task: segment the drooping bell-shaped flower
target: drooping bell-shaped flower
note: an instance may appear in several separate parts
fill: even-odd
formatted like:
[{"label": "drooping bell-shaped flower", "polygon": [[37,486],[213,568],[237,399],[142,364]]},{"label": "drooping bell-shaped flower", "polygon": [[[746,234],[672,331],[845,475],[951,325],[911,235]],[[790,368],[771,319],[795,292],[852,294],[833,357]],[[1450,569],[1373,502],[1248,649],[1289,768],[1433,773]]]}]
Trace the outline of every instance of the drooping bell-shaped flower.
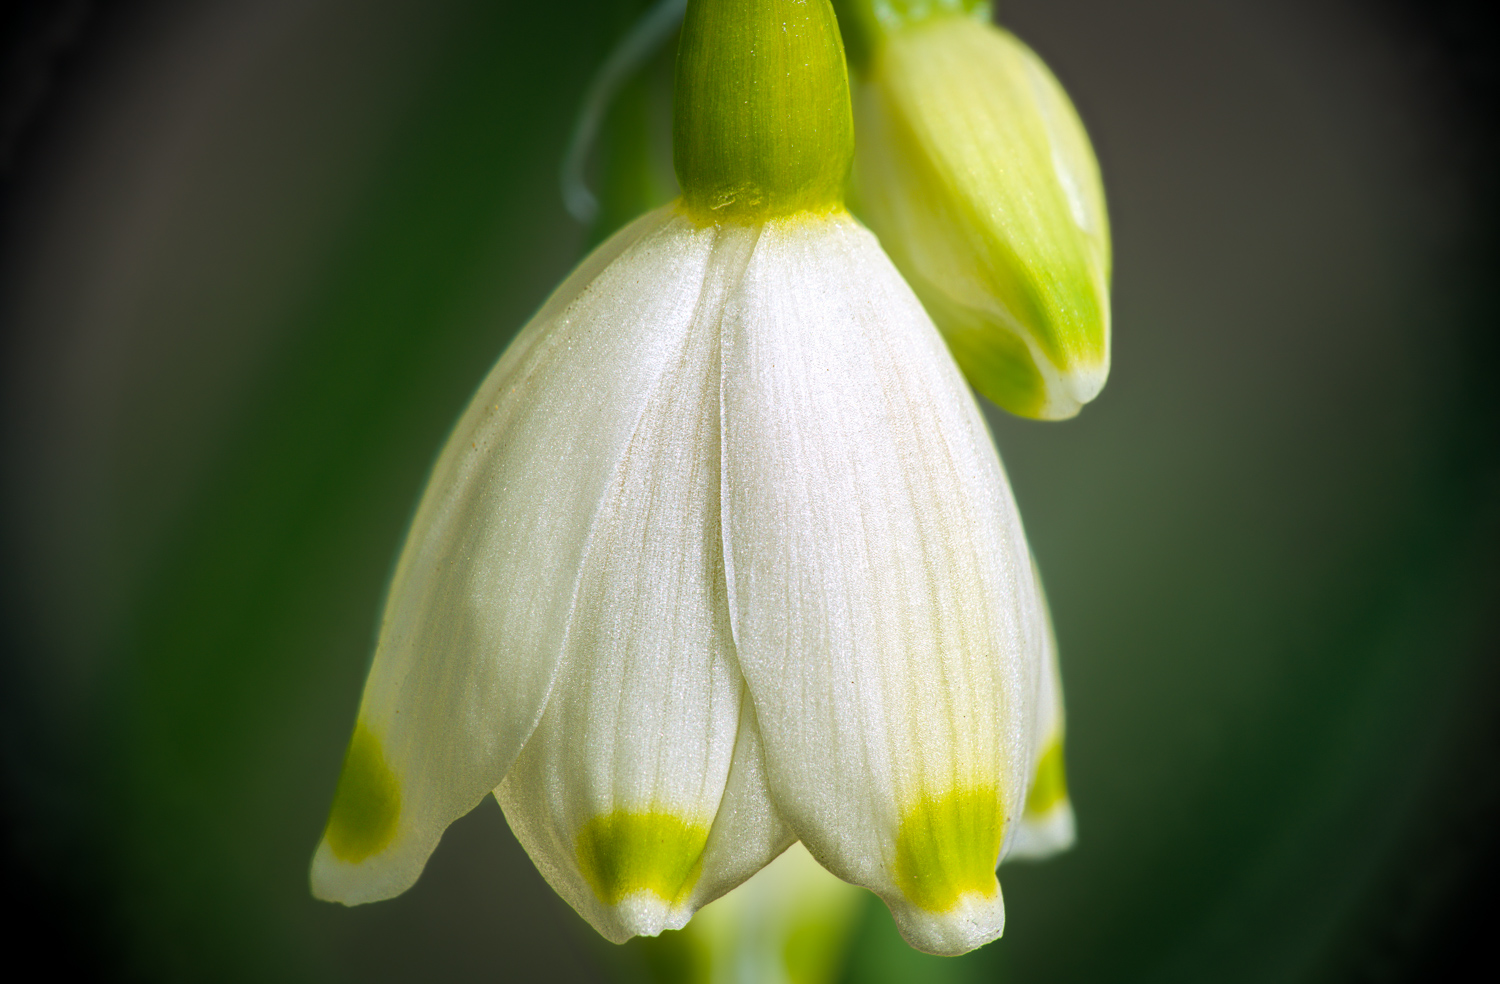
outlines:
[{"label": "drooping bell-shaped flower", "polygon": [[1000,935],[1004,912],[995,871],[1032,787],[1047,642],[1045,612],[1012,495],[976,404],[932,322],[872,236],[844,211],[841,191],[854,147],[842,48],[829,0],[690,0],[680,44],[674,144],[683,197],[624,229],[582,262],[509,347],[457,425],[432,473],[394,575],[374,659],[327,829],[312,863],[314,893],[350,904],[391,897],[413,884],[446,826],[493,790],[513,830],[552,887],[612,941],[683,926],[695,910],[743,881],[798,839],[832,873],[879,893],[912,944],[937,953],[961,953]]},{"label": "drooping bell-shaped flower", "polygon": [[1058,80],[1025,44],[989,22],[989,4],[980,0],[844,0],[846,22],[859,37],[863,70],[857,106],[858,151],[855,168],[858,209],[931,313],[968,378],[979,391],[1012,413],[1044,419],[1070,418],[1104,386],[1110,363],[1110,235],[1098,167],[1085,130]]}]

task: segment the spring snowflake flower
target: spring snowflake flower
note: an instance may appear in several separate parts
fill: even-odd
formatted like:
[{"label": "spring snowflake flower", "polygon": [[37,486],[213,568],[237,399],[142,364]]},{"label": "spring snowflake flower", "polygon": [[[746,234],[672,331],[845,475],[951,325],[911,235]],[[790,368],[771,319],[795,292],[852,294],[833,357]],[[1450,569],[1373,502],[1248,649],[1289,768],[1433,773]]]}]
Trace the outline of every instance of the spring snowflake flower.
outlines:
[{"label": "spring snowflake flower", "polygon": [[1048,623],[1015,504],[975,401],[931,320],[871,235],[842,209],[842,186],[852,153],[852,120],[842,50],[829,0],[692,0],[683,29],[674,144],[684,198],[636,221],[585,259],[509,347],[462,417],[436,464],[395,572],[353,739],[311,877],[317,896],[353,905],[397,895],[415,882],[446,826],[493,791],[515,833],[554,890],[612,941],[677,927],[800,840],[824,868],[883,897],[910,943],[936,953],[962,953],[1001,934],[1004,911],[994,869],[1017,828],[1041,750]]}]

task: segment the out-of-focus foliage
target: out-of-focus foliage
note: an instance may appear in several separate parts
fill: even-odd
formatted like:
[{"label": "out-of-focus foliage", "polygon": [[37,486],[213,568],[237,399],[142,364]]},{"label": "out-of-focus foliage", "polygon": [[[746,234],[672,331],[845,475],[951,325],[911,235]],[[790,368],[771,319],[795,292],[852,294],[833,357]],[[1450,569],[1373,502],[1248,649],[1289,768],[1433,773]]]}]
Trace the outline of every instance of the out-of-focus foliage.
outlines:
[{"label": "out-of-focus foliage", "polygon": [[[118,8],[85,22],[8,173],[4,283],[3,713],[9,881],[26,914],[7,929],[51,961],[148,979],[655,980],[649,944],[603,945],[549,892],[489,802],[450,830],[419,885],[398,900],[349,910],[312,901],[305,879],[358,700],[386,577],[432,454],[505,341],[577,259],[589,235],[562,212],[556,172],[587,78],[641,5],[286,2]],[[1347,980],[1375,967],[1390,979],[1421,979],[1459,951],[1494,859],[1496,643],[1496,341],[1484,286],[1494,267],[1492,169],[1467,105],[1417,67],[1428,34],[1339,4],[1015,2],[1002,14],[1066,84],[1099,151],[1114,232],[1114,361],[1109,388],[1079,419],[1059,426],[991,417],[1048,588],[1069,696],[1069,786],[1079,821],[1076,851],[1006,872],[1007,936],[970,956],[945,962],[906,949],[878,904],[859,913],[848,981]],[[656,114],[662,86],[648,80],[639,103],[619,102],[592,174],[609,210],[609,140],[636,140],[624,113]],[[659,169],[633,193],[647,199],[670,190]]]}]

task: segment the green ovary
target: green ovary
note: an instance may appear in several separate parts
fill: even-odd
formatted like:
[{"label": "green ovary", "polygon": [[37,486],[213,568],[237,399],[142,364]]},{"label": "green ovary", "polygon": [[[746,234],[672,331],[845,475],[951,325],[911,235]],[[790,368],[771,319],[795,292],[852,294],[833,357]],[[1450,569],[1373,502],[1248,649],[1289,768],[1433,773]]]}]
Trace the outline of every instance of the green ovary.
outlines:
[{"label": "green ovary", "polygon": [[698,879],[709,829],[707,825],[690,822],[670,812],[617,810],[590,820],[578,833],[576,847],[579,868],[598,898],[606,905],[618,905],[625,897],[640,892],[650,892],[672,905],[684,901]]},{"label": "green ovary", "polygon": [[949,912],[967,896],[992,897],[997,890],[994,871],[998,858],[1003,828],[1002,807],[998,792],[993,786],[951,791],[943,796],[925,797],[905,812],[898,833],[894,873],[900,889],[915,906],[933,912]]},{"label": "green ovary", "polygon": [[1025,808],[1026,815],[1036,817],[1043,816],[1067,798],[1067,790],[1062,741],[1059,737],[1051,743],[1039,761]]},{"label": "green ovary", "polygon": [[396,777],[386,761],[379,741],[361,720],[357,724],[347,751],[324,836],[334,856],[347,863],[357,863],[383,850],[395,836],[400,810],[400,790]]}]

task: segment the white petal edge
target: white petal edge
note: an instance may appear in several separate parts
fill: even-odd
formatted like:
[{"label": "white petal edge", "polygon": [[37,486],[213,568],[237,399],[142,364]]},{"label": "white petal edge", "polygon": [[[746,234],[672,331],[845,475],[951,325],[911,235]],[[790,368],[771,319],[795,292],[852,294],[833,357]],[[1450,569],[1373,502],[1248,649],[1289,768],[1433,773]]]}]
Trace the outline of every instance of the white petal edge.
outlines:
[{"label": "white petal edge", "polygon": [[[1044,761],[1050,753],[1060,756],[1065,734],[1064,700],[1058,647],[1054,627],[1040,577],[1033,559],[1033,569],[1046,617],[1046,670],[1040,679],[1032,787],[1040,781],[1042,767],[1062,769],[1062,762],[1052,763]],[[1071,848],[1076,840],[1076,820],[1070,801],[1064,789],[1060,798],[1041,809],[1033,809],[1029,793],[1027,807],[1013,828],[1013,837],[1005,855],[1005,860],[1042,860]]]}]

